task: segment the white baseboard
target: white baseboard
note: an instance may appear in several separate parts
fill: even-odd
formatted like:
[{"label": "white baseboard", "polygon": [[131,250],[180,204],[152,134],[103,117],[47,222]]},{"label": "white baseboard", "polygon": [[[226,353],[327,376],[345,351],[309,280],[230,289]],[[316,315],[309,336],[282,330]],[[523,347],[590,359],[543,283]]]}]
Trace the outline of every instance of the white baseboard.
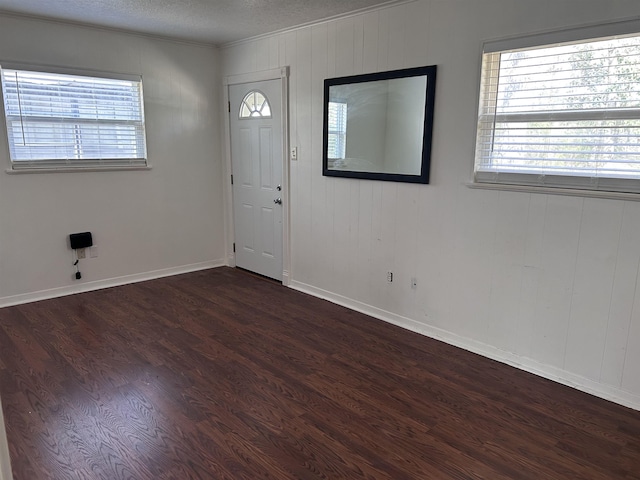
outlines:
[{"label": "white baseboard", "polygon": [[12,480],[13,478],[11,468],[8,445],[3,415],[1,405],[0,407],[0,480]]},{"label": "white baseboard", "polygon": [[107,288],[133,283],[202,270],[219,267],[228,265],[224,258],[217,260],[169,268],[112,278],[103,280],[94,281],[28,293],[6,297],[0,297],[0,308],[37,301]]},{"label": "white baseboard", "polygon": [[536,375],[636,410],[640,410],[640,396],[631,393],[612,386],[606,385],[546,364],[502,350],[487,344],[435,327],[423,324],[416,321],[313,286],[292,280],[289,284],[290,288],[327,300],[331,302],[420,334],[509,365]]}]

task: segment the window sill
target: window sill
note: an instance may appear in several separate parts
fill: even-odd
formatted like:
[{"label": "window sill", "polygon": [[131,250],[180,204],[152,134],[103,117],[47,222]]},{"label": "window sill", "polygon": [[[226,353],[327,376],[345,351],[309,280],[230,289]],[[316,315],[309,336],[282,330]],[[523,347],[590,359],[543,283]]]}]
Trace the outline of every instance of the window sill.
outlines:
[{"label": "window sill", "polygon": [[468,182],[464,184],[469,188],[502,191],[509,191],[529,193],[546,194],[570,196],[621,200],[640,201],[640,194],[627,192],[618,192],[578,189],[570,188],[541,186],[525,185],[494,183]]},{"label": "window sill", "polygon": [[59,173],[97,172],[114,171],[137,171],[152,170],[151,164],[146,166],[133,166],[129,167],[125,166],[86,167],[68,167],[50,168],[6,169],[5,173],[12,175],[30,174]]}]

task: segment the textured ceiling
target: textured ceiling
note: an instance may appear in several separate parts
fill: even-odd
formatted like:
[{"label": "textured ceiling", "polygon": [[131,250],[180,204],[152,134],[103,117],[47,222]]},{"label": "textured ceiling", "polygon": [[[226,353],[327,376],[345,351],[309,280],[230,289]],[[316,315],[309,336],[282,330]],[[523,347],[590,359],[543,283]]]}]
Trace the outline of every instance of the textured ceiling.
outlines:
[{"label": "textured ceiling", "polygon": [[310,22],[361,9],[387,3],[396,3],[388,0],[0,0],[0,11],[10,12],[108,27],[207,43],[221,44]]}]

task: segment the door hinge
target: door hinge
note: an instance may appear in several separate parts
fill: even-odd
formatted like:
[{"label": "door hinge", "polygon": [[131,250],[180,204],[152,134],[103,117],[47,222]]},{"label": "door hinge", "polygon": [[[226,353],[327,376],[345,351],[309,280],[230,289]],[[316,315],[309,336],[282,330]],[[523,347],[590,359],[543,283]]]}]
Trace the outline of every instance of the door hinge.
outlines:
[{"label": "door hinge", "polygon": [[235,254],[236,250],[236,245],[234,241],[233,246],[233,251]]},{"label": "door hinge", "polygon": [[228,112],[230,113],[231,111],[230,100],[228,103]]},{"label": "door hinge", "polygon": [[233,186],[234,182],[233,175],[231,175],[231,183]]}]

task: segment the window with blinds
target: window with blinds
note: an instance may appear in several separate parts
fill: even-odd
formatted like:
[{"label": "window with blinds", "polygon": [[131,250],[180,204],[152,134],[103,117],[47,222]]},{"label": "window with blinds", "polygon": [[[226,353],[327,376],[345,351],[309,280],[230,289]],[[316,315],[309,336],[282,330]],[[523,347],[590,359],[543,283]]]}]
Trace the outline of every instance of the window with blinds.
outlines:
[{"label": "window with blinds", "polygon": [[623,36],[554,43],[550,45],[499,50],[500,45],[485,50],[483,57],[476,151],[475,182],[538,185],[610,191],[640,192],[640,35]]},{"label": "window with blinds", "polygon": [[1,73],[4,108],[11,161],[13,170],[41,168],[134,167],[146,166],[146,147],[141,78],[115,79],[21,70],[2,68]]},{"label": "window with blinds", "polygon": [[341,102],[329,102],[328,107],[328,146],[327,155],[329,159],[345,159],[346,151],[346,138],[347,116],[347,103]]}]

